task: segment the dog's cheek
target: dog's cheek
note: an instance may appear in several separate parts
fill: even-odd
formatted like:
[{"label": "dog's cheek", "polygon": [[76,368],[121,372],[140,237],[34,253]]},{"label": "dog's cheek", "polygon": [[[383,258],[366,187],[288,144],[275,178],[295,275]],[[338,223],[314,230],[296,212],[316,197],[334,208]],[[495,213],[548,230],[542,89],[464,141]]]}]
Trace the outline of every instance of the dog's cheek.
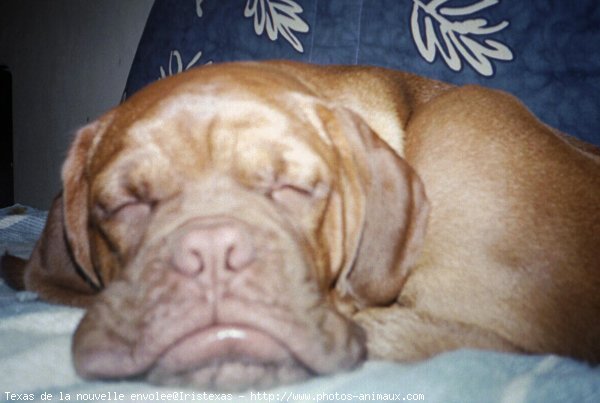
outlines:
[{"label": "dog's cheek", "polygon": [[122,207],[109,218],[98,222],[95,228],[95,238],[93,244],[95,264],[108,279],[114,278],[118,272],[120,267],[126,266],[131,259],[136,255],[143,238],[151,217],[151,208],[149,205],[136,203]]},{"label": "dog's cheek", "polygon": [[103,288],[105,287],[119,275],[120,271],[120,265],[118,256],[102,234],[98,232],[94,232],[90,243],[91,247],[91,256],[93,264],[101,280]]},{"label": "dog's cheek", "polygon": [[113,231],[117,245],[121,246],[123,255],[126,257],[131,253],[133,249],[136,249],[140,242],[147,226],[150,218],[152,207],[147,203],[143,203],[136,202],[127,205],[119,209],[112,220],[115,222]]}]

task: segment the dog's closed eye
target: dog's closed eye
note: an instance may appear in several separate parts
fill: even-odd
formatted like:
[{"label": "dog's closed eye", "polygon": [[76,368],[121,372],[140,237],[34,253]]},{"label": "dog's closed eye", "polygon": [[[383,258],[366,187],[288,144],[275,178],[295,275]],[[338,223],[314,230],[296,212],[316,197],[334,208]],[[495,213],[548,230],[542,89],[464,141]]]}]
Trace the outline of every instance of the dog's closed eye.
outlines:
[{"label": "dog's closed eye", "polygon": [[118,206],[108,213],[108,219],[115,220],[124,223],[134,224],[147,218],[151,211],[153,203],[137,200],[133,200]]},{"label": "dog's closed eye", "polygon": [[313,194],[312,189],[295,185],[289,184],[283,184],[285,185],[280,185],[270,191],[269,197],[275,201],[282,204],[287,204],[291,202],[298,201],[303,201],[305,202],[311,199]]},{"label": "dog's closed eye", "polygon": [[320,182],[314,185],[300,185],[289,182],[277,183],[269,192],[268,195],[273,201],[287,209],[293,210],[297,208],[304,208],[319,200],[323,199],[328,194],[328,186]]}]

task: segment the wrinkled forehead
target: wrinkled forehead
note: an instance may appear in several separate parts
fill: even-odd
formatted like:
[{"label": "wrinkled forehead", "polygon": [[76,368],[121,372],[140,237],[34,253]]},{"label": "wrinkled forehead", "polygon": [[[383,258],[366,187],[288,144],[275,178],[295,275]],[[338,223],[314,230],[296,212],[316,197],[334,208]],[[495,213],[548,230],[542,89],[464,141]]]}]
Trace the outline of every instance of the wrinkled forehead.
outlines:
[{"label": "wrinkled forehead", "polygon": [[[147,158],[164,161],[165,166],[193,175],[215,168],[239,172],[251,172],[267,176],[273,175],[272,171],[297,171],[298,176],[307,172],[326,171],[327,161],[332,161],[330,140],[315,107],[315,99],[308,94],[283,88],[278,89],[276,93],[262,92],[240,86],[225,87],[217,83],[209,83],[199,88],[193,88],[165,98],[148,108],[126,127],[121,124],[120,133],[111,133],[112,142],[121,143],[120,147],[105,145],[99,148],[117,149],[115,155],[106,154],[109,160],[97,168],[125,164],[128,159]],[[132,149],[137,156],[127,156]]]}]

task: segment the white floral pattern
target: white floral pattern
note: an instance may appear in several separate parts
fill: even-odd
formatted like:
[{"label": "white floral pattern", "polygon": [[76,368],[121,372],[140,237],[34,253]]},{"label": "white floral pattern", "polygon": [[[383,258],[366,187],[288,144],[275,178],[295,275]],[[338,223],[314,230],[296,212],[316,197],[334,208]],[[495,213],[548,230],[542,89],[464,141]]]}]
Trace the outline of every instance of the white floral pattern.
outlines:
[{"label": "white floral pattern", "polygon": [[[170,53],[168,67],[168,71],[165,70],[163,66],[160,66],[160,78],[164,78],[187,70],[194,66],[199,61],[202,56],[202,51],[197,52],[191,60],[184,67],[182,58],[181,53],[177,50],[172,50]],[[204,64],[211,64],[214,63],[210,60]]]},{"label": "white floral pattern", "polygon": [[494,67],[490,59],[508,61],[513,60],[513,53],[504,43],[491,39],[485,39],[478,41],[471,37],[488,35],[499,32],[509,26],[509,22],[505,21],[493,26],[488,26],[488,21],[483,18],[469,18],[457,21],[457,17],[467,17],[487,8],[498,4],[501,0],[482,0],[466,7],[441,7],[452,0],[433,0],[426,3],[420,0],[413,0],[413,8],[411,18],[411,28],[414,41],[422,57],[430,63],[434,61],[438,51],[450,69],[460,71],[462,67],[462,58],[468,63],[480,74],[484,76],[492,76],[494,72]]},{"label": "white floral pattern", "polygon": [[255,33],[260,36],[264,33],[265,29],[270,40],[275,41],[280,34],[288,41],[297,52],[304,53],[304,47],[294,32],[305,33],[309,32],[309,25],[299,16],[303,11],[302,7],[294,1],[290,0],[247,0],[246,6],[244,10],[244,16],[248,18],[253,18]]},{"label": "white floral pattern", "polygon": [[196,13],[199,18],[200,18],[204,15],[203,14],[202,4],[204,0],[195,0],[196,2]]},{"label": "white floral pattern", "polygon": [[[509,22],[505,20],[495,25],[490,25],[487,19],[475,15],[480,12],[498,4],[503,0],[472,0],[471,5],[465,5],[465,1],[449,0],[413,0],[400,5],[410,14],[410,26],[413,40],[420,55],[429,63],[433,63],[439,54],[448,67],[459,72],[466,63],[483,76],[492,76],[494,72],[494,60],[510,61],[514,59],[511,49],[503,43],[488,37],[509,27]],[[286,40],[297,53],[305,53],[305,48],[297,33],[306,34],[313,30],[303,16],[304,10],[300,0],[247,0],[235,7],[244,7],[242,16],[236,13],[242,19],[252,19],[255,33],[259,38],[265,34],[272,42]],[[159,66],[160,78],[164,78],[187,70],[198,64],[203,54],[201,50],[185,48],[186,45],[170,51],[168,62]],[[217,5],[223,0],[188,0],[185,12],[193,16],[199,26],[210,22],[205,5],[211,1]],[[380,37],[376,42],[370,41],[376,46],[386,47],[392,39],[388,37]],[[183,63],[190,56],[189,62]],[[204,64],[214,63],[210,60]]]}]

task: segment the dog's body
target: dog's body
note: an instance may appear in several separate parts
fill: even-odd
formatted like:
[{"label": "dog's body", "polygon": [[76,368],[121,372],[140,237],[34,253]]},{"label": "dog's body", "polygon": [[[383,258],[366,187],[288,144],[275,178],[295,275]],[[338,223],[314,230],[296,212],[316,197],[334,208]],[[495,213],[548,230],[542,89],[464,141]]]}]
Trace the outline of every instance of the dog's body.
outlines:
[{"label": "dog's body", "polygon": [[366,357],[415,361],[446,350],[464,347],[531,353],[558,353],[597,363],[600,359],[600,152],[596,148],[561,134],[539,122],[510,95],[474,86],[456,87],[408,74],[377,68],[332,66],[320,67],[288,62],[222,64],[191,71],[153,84],[78,133],[63,169],[64,194],[55,201],[47,228],[26,269],[25,285],[48,300],[90,307],[74,338],[75,366],[83,376],[111,378],[144,375],[154,382],[228,388],[264,386],[355,367]]}]

